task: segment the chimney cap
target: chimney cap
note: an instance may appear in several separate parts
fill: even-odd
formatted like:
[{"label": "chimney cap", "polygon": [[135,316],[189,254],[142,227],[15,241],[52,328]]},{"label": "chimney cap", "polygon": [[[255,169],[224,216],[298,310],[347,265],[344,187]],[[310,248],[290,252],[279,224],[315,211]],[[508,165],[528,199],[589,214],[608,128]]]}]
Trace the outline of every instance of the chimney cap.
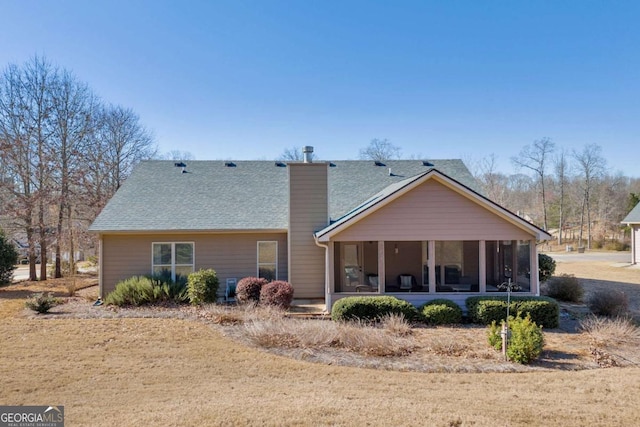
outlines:
[{"label": "chimney cap", "polygon": [[303,149],[303,162],[306,163],[311,163],[313,158],[313,147],[311,146],[304,146]]}]

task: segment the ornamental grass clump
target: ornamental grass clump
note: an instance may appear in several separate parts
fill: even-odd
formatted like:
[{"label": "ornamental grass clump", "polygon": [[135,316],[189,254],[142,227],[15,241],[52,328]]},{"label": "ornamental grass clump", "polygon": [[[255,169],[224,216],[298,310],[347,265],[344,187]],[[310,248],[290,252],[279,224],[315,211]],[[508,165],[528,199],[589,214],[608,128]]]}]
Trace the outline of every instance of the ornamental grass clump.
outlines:
[{"label": "ornamental grass clump", "polygon": [[139,306],[149,304],[172,301],[178,303],[184,302],[187,297],[186,284],[183,280],[175,282],[163,277],[139,276],[134,276],[117,283],[115,289],[107,295],[104,302],[108,305],[126,306],[127,305]]},{"label": "ornamental grass clump", "polygon": [[260,299],[260,294],[262,287],[268,283],[267,279],[254,277],[245,277],[239,281],[236,287],[236,301],[241,304],[251,304],[249,303],[257,304]]}]

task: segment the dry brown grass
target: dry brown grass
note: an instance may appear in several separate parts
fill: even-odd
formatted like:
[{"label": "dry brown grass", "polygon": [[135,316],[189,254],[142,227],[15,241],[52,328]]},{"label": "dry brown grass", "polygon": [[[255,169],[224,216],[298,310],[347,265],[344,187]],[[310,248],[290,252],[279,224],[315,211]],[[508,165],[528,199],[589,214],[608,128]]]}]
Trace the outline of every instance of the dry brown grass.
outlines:
[{"label": "dry brown grass", "polygon": [[261,352],[228,339],[205,323],[173,319],[11,319],[0,324],[0,334],[7,345],[0,346],[0,387],[3,404],[64,404],[68,424],[75,426],[130,425],[252,425],[345,426],[360,425],[509,426],[552,425],[575,426],[634,425],[640,416],[640,395],[637,382],[640,369],[536,372],[516,374],[430,374],[363,369],[307,363]]},{"label": "dry brown grass", "polygon": [[590,338],[591,351],[599,365],[606,367],[617,366],[623,366],[631,364],[640,367],[640,358],[638,352],[640,348],[640,329],[630,319],[624,318],[614,318],[614,319],[591,316],[583,320],[581,323],[582,328]]},{"label": "dry brown grass", "polygon": [[607,291],[613,289],[623,292],[627,296],[629,305],[629,312],[640,321],[640,268],[634,267],[622,267],[613,265],[608,262],[597,261],[591,262],[576,262],[564,261],[557,263],[556,275],[565,274],[571,274],[580,279],[580,283],[583,285],[585,292],[584,300],[586,301],[597,291]]},{"label": "dry brown grass", "polygon": [[[0,294],[0,398],[3,404],[63,404],[69,426],[131,425],[246,425],[349,426],[353,425],[516,426],[546,425],[583,426],[635,425],[640,417],[640,368],[584,369],[594,367],[584,333],[566,333],[560,330],[545,331],[546,347],[541,361],[529,368],[501,362],[499,354],[486,346],[486,328],[467,326],[451,328],[413,328],[409,334],[396,319],[374,329],[384,335],[403,338],[418,344],[409,355],[380,357],[329,347],[320,352],[313,349],[336,339],[326,320],[286,319],[281,312],[269,312],[213,306],[199,312],[191,308],[123,310],[92,306],[79,295],[49,315],[35,315],[24,309],[24,297],[15,288]],[[268,352],[246,344],[239,332],[251,324],[264,326],[267,320],[281,323],[276,330],[289,331],[286,322],[293,322],[302,346]],[[610,341],[621,344],[631,335],[622,325],[610,326],[615,332],[606,332],[604,326],[589,330],[619,338]],[[356,341],[364,328],[360,325],[339,325],[353,329],[336,332]],[[55,292],[65,292],[63,285]]]}]

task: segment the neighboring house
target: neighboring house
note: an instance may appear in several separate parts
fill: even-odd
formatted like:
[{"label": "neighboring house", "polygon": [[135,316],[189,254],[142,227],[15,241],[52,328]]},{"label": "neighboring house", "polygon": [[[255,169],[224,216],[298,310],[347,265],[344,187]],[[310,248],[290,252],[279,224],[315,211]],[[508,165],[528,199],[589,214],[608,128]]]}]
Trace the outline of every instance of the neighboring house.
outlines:
[{"label": "neighboring house", "polygon": [[89,229],[100,236],[100,292],[103,297],[121,280],[134,275],[156,273],[175,277],[203,268],[215,268],[221,282],[251,276],[290,281],[297,299],[323,298],[328,308],[343,296],[392,294],[416,304],[435,298],[445,297],[461,303],[470,295],[501,293],[499,286],[509,280],[518,283],[522,294],[539,295],[536,241],[551,239],[549,234],[481,195],[474,179],[461,160],[403,160],[386,162],[360,161],[306,162],[240,161],[190,161],[187,165],[168,161],[147,161],[141,163],[105,207]]},{"label": "neighboring house", "polygon": [[640,241],[640,202],[632,209],[630,213],[626,216],[622,222],[624,224],[631,228],[631,263],[636,264],[640,263],[640,247],[639,249]]}]

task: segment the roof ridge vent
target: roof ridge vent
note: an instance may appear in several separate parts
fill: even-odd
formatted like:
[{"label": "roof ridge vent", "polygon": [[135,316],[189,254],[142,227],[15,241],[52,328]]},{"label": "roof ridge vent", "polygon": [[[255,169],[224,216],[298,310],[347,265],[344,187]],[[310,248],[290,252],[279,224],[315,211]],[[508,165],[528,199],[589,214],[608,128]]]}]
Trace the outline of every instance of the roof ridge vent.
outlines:
[{"label": "roof ridge vent", "polygon": [[236,167],[236,164],[234,162],[228,161],[224,163],[225,167]]},{"label": "roof ridge vent", "polygon": [[433,167],[434,165],[434,164],[426,160],[423,160],[422,162],[423,166]]},{"label": "roof ridge vent", "polygon": [[380,161],[377,160],[374,162],[375,166],[382,166],[382,167],[386,166],[386,164]]}]

